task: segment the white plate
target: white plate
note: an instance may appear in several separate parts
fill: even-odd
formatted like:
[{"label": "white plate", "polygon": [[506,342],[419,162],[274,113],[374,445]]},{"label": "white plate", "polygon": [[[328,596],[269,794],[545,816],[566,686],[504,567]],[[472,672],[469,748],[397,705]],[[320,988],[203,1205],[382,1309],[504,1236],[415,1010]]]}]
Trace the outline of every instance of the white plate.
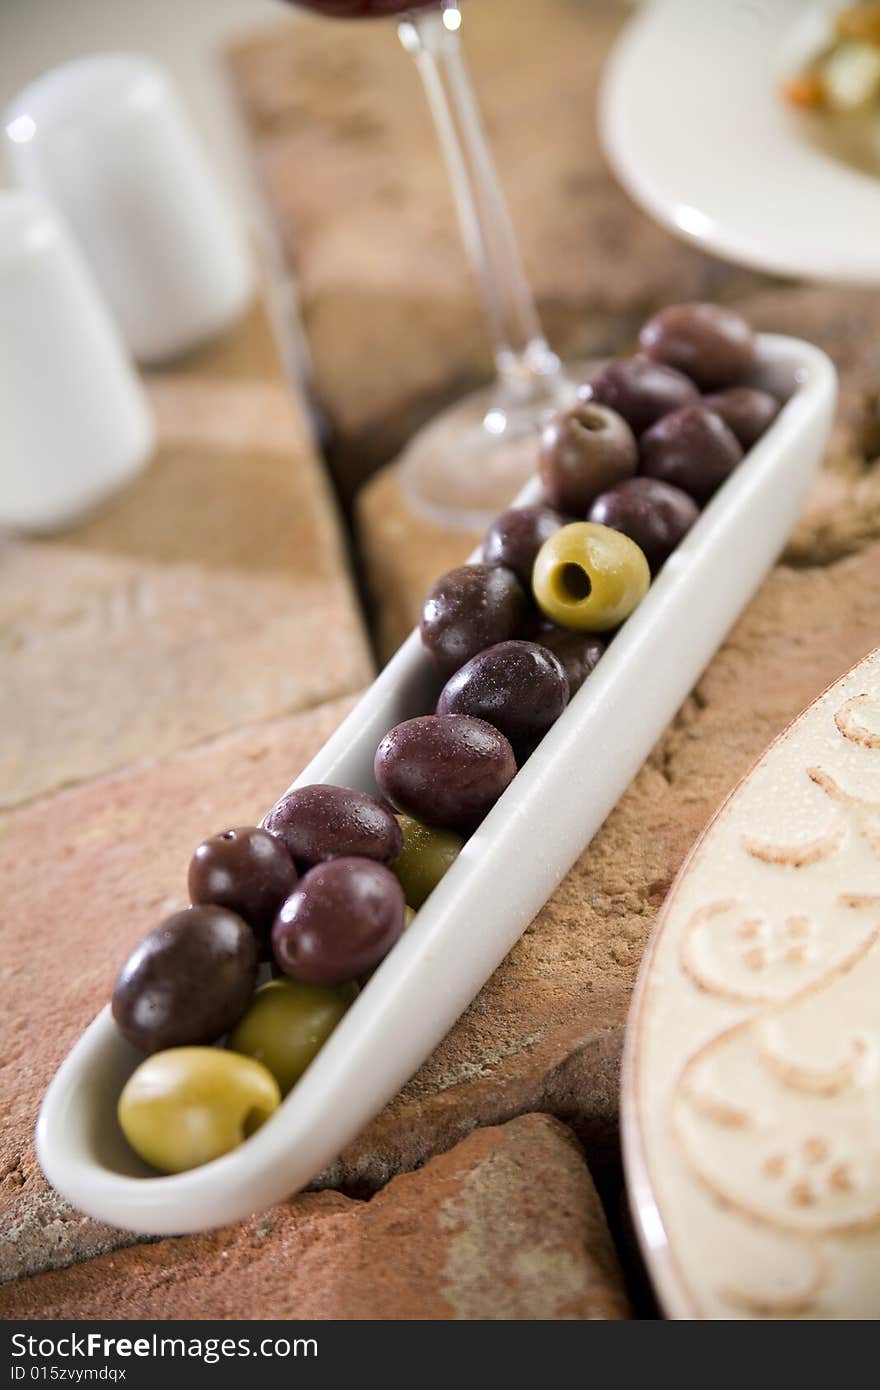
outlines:
[{"label": "white plate", "polygon": [[[780,84],[823,44],[834,5],[827,0],[655,0],[626,28],[607,65],[600,100],[600,123],[606,155],[627,190],[652,216],[710,252],[775,274],[870,285],[880,281],[880,178],[835,157],[823,140],[822,118],[791,111],[780,94]],[[880,176],[880,117],[873,118],[876,135],[876,170]]]},{"label": "white plate", "polygon": [[701,837],[668,896],[644,960],[630,1018],[624,1063],[623,1136],[629,1191],[654,1284],[670,1317],[735,1318],[880,1318],[880,863],[880,656],[878,650],[832,687],[782,734],[729,798]]},{"label": "white plate", "polygon": [[[643,603],[615,638],[596,670],[504,794],[277,1113],[250,1139],[230,1155],[179,1176],[146,1177],[121,1136],[115,1117],[116,1097],[139,1057],[121,1038],[106,1007],[69,1054],[47,1091],[37,1127],[37,1152],[48,1181],[75,1206],[102,1221],[147,1234],[182,1233],[234,1221],[290,1195],[317,1175],[394,1095],[437,1045],[542,906],[617,801],[778,554],[798,515],[825,448],[836,396],[835,370],[821,351],[792,339],[760,337],[760,381],[790,399],[769,431],[718,493],[657,578]],[[439,685],[417,635],[413,634],[295,785],[323,782],[373,789],[373,753],[385,732],[403,718],[432,709]]]}]

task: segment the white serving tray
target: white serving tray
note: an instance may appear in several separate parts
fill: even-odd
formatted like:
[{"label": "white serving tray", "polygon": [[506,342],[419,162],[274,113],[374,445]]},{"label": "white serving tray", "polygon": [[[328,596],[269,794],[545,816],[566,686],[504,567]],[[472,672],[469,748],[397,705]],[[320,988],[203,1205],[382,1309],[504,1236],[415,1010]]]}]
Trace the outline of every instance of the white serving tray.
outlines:
[{"label": "white serving tray", "polygon": [[[276,1114],[239,1150],[180,1176],[150,1177],[125,1143],[114,1116],[119,1091],[141,1057],[121,1037],[106,1006],[70,1053],[47,1090],[37,1126],[37,1153],[47,1180],[77,1208],[102,1221],[147,1235],[191,1232],[240,1219],[294,1193],[321,1172],[414,1074],[523,932],[610,812],[777,556],[794,525],[825,449],[836,397],[835,369],[820,350],[791,338],[762,336],[758,381],[790,398],[775,423],[710,503],[602,658],[598,667],[506,791]],[[324,782],[373,790],[373,752],[388,729],[404,718],[431,710],[440,684],[415,632],[294,785]],[[536,494],[536,482],[519,496],[523,504]]]}]

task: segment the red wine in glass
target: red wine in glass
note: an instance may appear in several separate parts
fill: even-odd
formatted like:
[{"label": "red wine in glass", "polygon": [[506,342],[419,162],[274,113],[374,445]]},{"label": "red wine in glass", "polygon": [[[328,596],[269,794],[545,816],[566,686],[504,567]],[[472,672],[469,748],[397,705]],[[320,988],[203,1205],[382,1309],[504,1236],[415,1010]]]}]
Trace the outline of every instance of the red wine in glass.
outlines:
[{"label": "red wine in glass", "polygon": [[447,166],[464,242],[484,304],[497,371],[495,385],[455,404],[421,429],[412,439],[398,462],[401,486],[414,509],[441,525],[480,528],[504,508],[536,468],[536,434],[550,413],[573,401],[576,389],[543,335],[460,45],[462,14],[457,0],[291,0],[295,5],[338,19],[398,17],[398,33],[403,46],[413,56],[423,81]]},{"label": "red wine in glass", "polygon": [[346,19],[386,17],[434,4],[438,4],[441,0],[291,0],[302,8],[311,9],[329,17]]}]

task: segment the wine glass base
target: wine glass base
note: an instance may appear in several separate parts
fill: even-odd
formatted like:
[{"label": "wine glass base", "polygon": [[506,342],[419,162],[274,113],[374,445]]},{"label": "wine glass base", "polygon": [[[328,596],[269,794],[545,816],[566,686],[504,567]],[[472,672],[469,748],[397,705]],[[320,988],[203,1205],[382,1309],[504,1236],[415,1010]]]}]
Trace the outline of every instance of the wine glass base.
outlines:
[{"label": "wine glass base", "polygon": [[597,366],[596,361],[567,364],[535,398],[514,403],[499,400],[497,385],[470,394],[433,418],[415,434],[397,461],[400,483],[406,503],[415,514],[447,530],[482,530],[504,510],[537,469],[538,432],[552,413],[573,404],[578,384],[588,379]]}]

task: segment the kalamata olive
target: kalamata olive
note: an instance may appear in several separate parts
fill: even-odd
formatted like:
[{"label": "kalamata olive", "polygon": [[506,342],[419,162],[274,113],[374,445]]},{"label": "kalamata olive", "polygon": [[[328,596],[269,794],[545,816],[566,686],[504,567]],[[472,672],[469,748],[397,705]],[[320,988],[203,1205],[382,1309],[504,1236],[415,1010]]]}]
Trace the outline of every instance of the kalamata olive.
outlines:
[{"label": "kalamata olive", "polygon": [[536,601],[545,615],[558,626],[585,632],[610,631],[620,625],[634,610],[645,596],[650,585],[650,570],[643,552],[629,537],[610,528],[589,522],[570,523],[545,542],[536,560],[533,577],[533,590]]},{"label": "kalamata olive", "polygon": [[514,572],[527,590],[530,586],[533,564],[538,551],[545,540],[566,523],[566,518],[549,506],[536,505],[509,509],[497,517],[487,532],[482,547],[482,559],[488,565],[503,565]]},{"label": "kalamata olive", "polygon": [[595,401],[616,411],[627,423],[636,435],[640,435],[660,418],[674,410],[699,399],[699,393],[693,381],[676,369],[641,353],[630,358],[613,360],[605,364],[579,392],[580,399]]},{"label": "kalamata olive", "polygon": [[655,478],[640,476],[626,481],[595,499],[589,515],[589,520],[622,532],[631,538],[643,551],[653,573],[661,566],[697,519],[700,511],[692,498],[680,489]]},{"label": "kalamata olive", "polygon": [[742,459],[743,453],[736,437],[719,415],[702,404],[684,407],[664,417],[641,437],[641,473],[661,480],[681,489],[701,504],[707,501]]},{"label": "kalamata olive", "polygon": [[551,625],[541,634],[540,643],[555,654],[564,668],[569,683],[570,699],[576,694],[596,666],[605,649],[604,641],[593,634],[569,630]]},{"label": "kalamata olive", "polygon": [[781,409],[781,403],[768,392],[747,386],[739,386],[713,393],[703,397],[703,404],[715,411],[725,422],[737,438],[744,451],[750,449],[773,422]]},{"label": "kalamata olive", "polygon": [[198,905],[172,915],[146,936],[130,956],[117,979],[112,998],[112,1015],[125,1038],[143,1052],[156,1052],[168,1048],[215,1042],[235,1025],[249,1003],[255,984],[258,960],[256,936],[242,918],[224,908]]},{"label": "kalamata olive", "polygon": [[643,326],[640,335],[640,344],[645,354],[686,374],[704,391],[740,383],[755,367],[756,347],[753,331],[742,316],[730,308],[710,303],[696,302],[670,306],[660,311]]},{"label": "kalamata olive", "polygon": [[211,904],[226,908],[242,917],[254,931],[261,943],[266,940],[281,904],[293,889],[297,880],[296,868],[284,844],[265,830],[254,827],[237,827],[211,837],[197,848],[189,865],[188,884],[191,901],[196,905]]},{"label": "kalamata olive", "polygon": [[404,846],[393,870],[402,885],[409,910],[418,910],[451,867],[464,845],[463,838],[454,832],[427,826],[409,816],[401,815],[399,820],[403,834]]},{"label": "kalamata olive", "polygon": [[594,497],[636,472],[638,460],[636,440],[630,427],[622,417],[608,407],[588,401],[583,401],[553,417],[542,431],[539,458],[539,469],[546,496],[553,507],[573,516],[584,516]]},{"label": "kalamata olive", "polygon": [[393,946],[405,928],[405,903],[403,888],[390,870],[373,860],[345,856],[318,865],[306,873],[279,912],[272,934],[274,958],[285,974],[310,984],[337,985],[353,980],[375,967]]},{"label": "kalamata olive", "polygon": [[420,627],[422,640],[442,675],[449,675],[479,651],[490,645],[518,636],[528,618],[529,606],[525,591],[513,571],[505,567],[476,564],[458,567],[449,572],[434,585],[425,602]]},{"label": "kalamata olive", "polygon": [[449,679],[440,696],[436,711],[438,715],[470,715],[490,723],[508,739],[520,760],[526,756],[564,710],[569,698],[568,681],[561,663],[551,651],[535,642],[509,641],[489,648],[474,657]]},{"label": "kalamata olive", "polygon": [[510,742],[494,727],[482,720],[462,715],[414,717],[394,727],[381,741],[375,759],[375,776],[381,791],[401,811],[428,825],[468,832],[476,828],[516,775],[516,761]]},{"label": "kalamata olive", "polygon": [[276,1080],[266,1068],[248,1057],[211,1047],[176,1047],[157,1053],[145,1060],[130,1077],[119,1098],[117,1113],[122,1132],[135,1152],[158,1171],[168,1174],[186,1171],[228,1154],[253,1134],[279,1106],[282,1097]]},{"label": "kalamata olive", "polygon": [[287,1094],[319,1051],[356,996],[358,987],[352,983],[332,987],[310,984],[285,977],[267,982],[256,991],[250,1006],[226,1043],[232,1051],[246,1055],[265,1066],[275,1078],[283,1095]]},{"label": "kalamata olive", "polygon": [[393,812],[366,792],[327,784],[314,784],[295,789],[281,798],[265,819],[265,828],[283,841],[302,873],[318,863],[345,856],[369,858],[385,864],[392,863],[402,848],[402,837]]}]

